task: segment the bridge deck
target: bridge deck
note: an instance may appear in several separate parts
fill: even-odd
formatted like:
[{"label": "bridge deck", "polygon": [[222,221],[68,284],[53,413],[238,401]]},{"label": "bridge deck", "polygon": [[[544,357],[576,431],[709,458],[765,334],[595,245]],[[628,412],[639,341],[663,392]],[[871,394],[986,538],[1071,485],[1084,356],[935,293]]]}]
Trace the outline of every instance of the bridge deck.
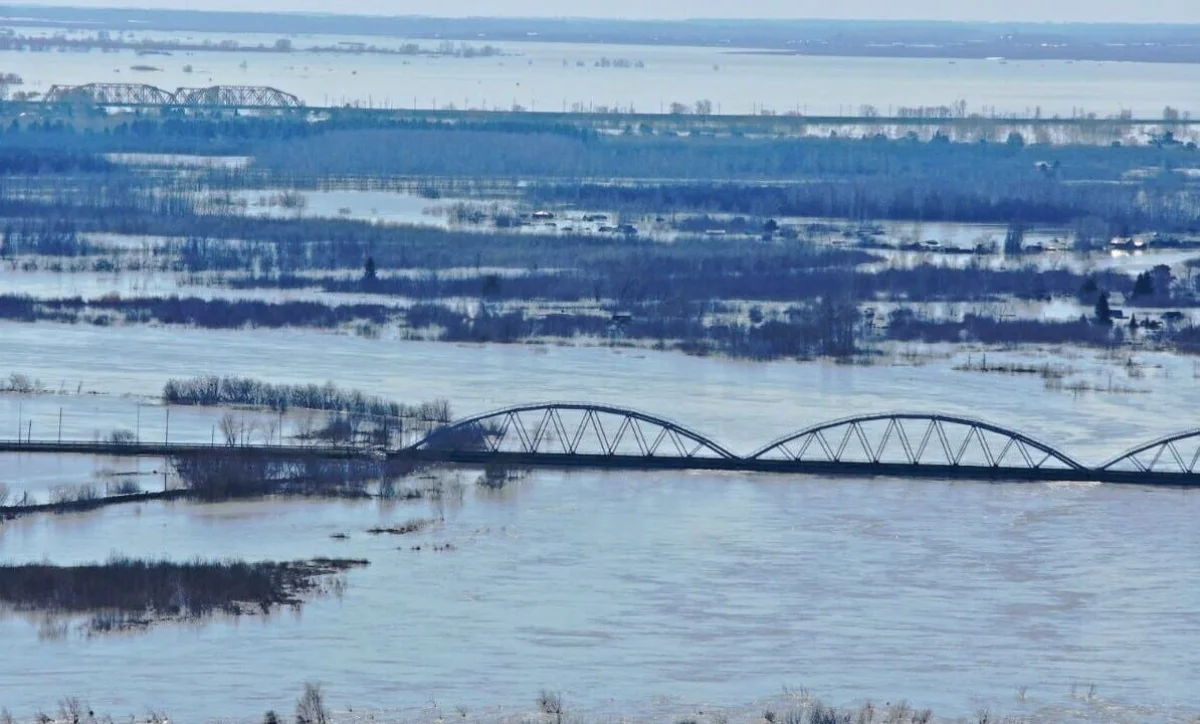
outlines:
[{"label": "bridge deck", "polygon": [[[1156,471],[1126,471],[1107,469],[1039,469],[958,465],[837,462],[727,458],[536,453],[448,450],[409,448],[389,453],[387,459],[414,463],[576,470],[641,471],[696,471],[807,475],[825,477],[882,477],[916,479],[944,479],[1001,482],[1092,482],[1149,486],[1200,487],[1200,474]],[[0,441],[0,453],[63,454],[126,457],[176,457],[197,455],[264,456],[279,459],[363,459],[380,456],[376,451],[349,447],[237,446],[173,443],[116,444],[99,442],[28,442]]]}]

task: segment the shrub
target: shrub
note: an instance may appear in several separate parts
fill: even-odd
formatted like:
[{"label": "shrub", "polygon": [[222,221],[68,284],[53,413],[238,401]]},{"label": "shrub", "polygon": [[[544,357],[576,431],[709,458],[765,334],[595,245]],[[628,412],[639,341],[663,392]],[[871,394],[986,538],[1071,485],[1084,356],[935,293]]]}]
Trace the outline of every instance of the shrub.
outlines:
[{"label": "shrub", "polygon": [[329,724],[329,713],[324,704],[322,691],[319,684],[308,683],[304,684],[304,691],[297,703],[295,724]]}]

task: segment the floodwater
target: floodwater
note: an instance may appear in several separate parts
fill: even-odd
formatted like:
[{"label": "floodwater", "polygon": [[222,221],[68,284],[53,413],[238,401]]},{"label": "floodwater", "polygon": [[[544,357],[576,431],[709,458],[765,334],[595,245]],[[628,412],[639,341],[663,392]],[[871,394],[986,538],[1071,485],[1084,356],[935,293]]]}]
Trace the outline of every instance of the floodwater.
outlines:
[{"label": "floodwater", "polygon": [[[114,428],[134,429],[140,404],[143,432],[165,428],[165,412],[154,403],[167,379],[211,374],[245,376],[281,383],[334,383],[406,402],[446,398],[458,417],[516,404],[557,400],[599,402],[635,408],[680,422],[738,452],[746,453],[787,432],[850,414],[899,410],[933,411],[977,417],[1024,431],[1059,446],[1086,462],[1099,462],[1137,443],[1193,426],[1184,418],[1162,412],[1200,407],[1200,366],[1190,358],[1131,349],[1110,356],[1103,352],[1032,348],[1021,351],[915,345],[897,346],[876,364],[867,366],[782,361],[769,363],[694,357],[635,348],[608,348],[570,345],[484,345],[405,341],[389,334],[377,339],[305,329],[212,330],[146,326],[103,328],[93,326],[2,322],[0,328],[6,370],[40,379],[51,395],[0,395],[0,424],[15,434],[18,411],[34,424],[34,439],[55,439],[59,408],[64,409],[64,438],[89,440]],[[986,374],[954,370],[985,355],[991,363],[1051,364],[1062,367],[1068,382],[1085,382],[1104,391],[1082,395],[1051,391],[1037,375]],[[187,409],[172,408],[170,439],[208,441],[211,433],[210,411],[189,424]]]},{"label": "floodwater", "polygon": [[[1200,538],[1193,523],[1200,510],[1198,493],[1079,485],[998,485],[748,476],[538,473],[503,495],[478,493],[469,483],[462,502],[445,507],[446,522],[412,538],[372,537],[364,530],[433,514],[422,505],[389,507],[371,503],[264,502],[221,505],[146,505],[83,516],[47,517],[6,524],[0,538],[4,559],[79,563],[115,552],[145,556],[289,559],[328,554],[368,558],[372,566],[350,573],[344,597],[311,602],[299,613],[196,627],[163,627],[141,635],[39,641],[37,625],[15,616],[0,621],[5,647],[0,682],[8,707],[25,716],[65,695],[79,695],[96,711],[122,716],[153,706],[180,721],[256,718],[269,707],[286,713],[304,681],[323,681],[334,709],[384,712],[436,702],[443,708],[528,710],[540,688],[558,690],[576,715],[606,715],[751,706],[789,684],[839,703],[905,698],[947,714],[967,714],[983,706],[1008,712],[1066,699],[1071,688],[1094,685],[1106,702],[1139,704],[1136,721],[1168,720],[1174,706],[1200,707],[1195,681],[1200,672],[1200,593],[1185,574]],[[429,546],[447,542],[456,549],[433,553]],[[1019,688],[1028,687],[1028,703],[1017,702]]]},{"label": "floodwater", "polygon": [[[1194,72],[1189,65],[1095,62],[842,58],[741,54],[728,49],[523,43],[497,43],[508,56],[469,58],[335,54],[236,52],[197,52],[141,58],[131,51],[108,53],[94,52],[0,53],[0,66],[25,78],[24,91],[46,92],[52,84],[72,85],[99,82],[149,83],[167,90],[214,85],[268,85],[295,94],[311,106],[352,105],[390,107],[509,109],[515,105],[542,111],[594,110],[602,106],[646,113],[667,112],[672,101],[690,105],[701,99],[712,100],[716,113],[798,112],[808,115],[857,114],[865,103],[888,115],[903,106],[945,106],[965,99],[973,109],[994,108],[1001,112],[1070,116],[1079,108],[1113,116],[1125,108],[1144,118],[1159,118],[1165,105],[1193,111]],[[644,67],[596,67],[603,58],[641,62]],[[330,37],[294,45],[334,44],[338,38]],[[136,72],[132,65],[158,66],[158,72]],[[243,38],[245,44],[275,40]]]},{"label": "floodwater", "polygon": [[[671,473],[536,472],[501,494],[477,490],[473,471],[456,472],[464,494],[439,504],[305,501],[137,505],[81,515],[36,517],[0,524],[0,561],[78,563],[122,555],[290,560],[318,556],[367,557],[372,566],[348,573],[345,593],[268,617],[159,628],[133,636],[44,638],[39,620],[0,615],[0,703],[25,721],[69,695],[116,719],[160,709],[180,721],[259,720],[266,709],[289,713],[304,681],[323,682],[339,719],[457,717],[454,707],[521,715],[542,688],[560,691],[573,716],[664,721],[721,709],[749,721],[785,687],[803,687],[837,705],[905,698],[954,718],[985,708],[1024,716],[1065,706],[1082,712],[1055,720],[1184,721],[1200,709],[1200,589],[1190,581],[1200,543],[1200,492],[1079,484],[1013,484]],[[38,377],[48,393],[0,396],[0,438],[95,440],[125,429],[144,439],[216,443],[219,409],[162,407],[157,398],[167,378],[234,374],[284,383],[333,382],[407,402],[446,398],[458,416],[525,402],[580,399],[641,409],[676,420],[743,454],[787,432],[850,414],[906,409],[974,416],[1027,432],[1092,465],[1146,440],[1193,426],[1186,413],[1200,406],[1200,367],[1192,360],[1159,353],[895,347],[874,367],[791,362],[753,363],[627,348],[453,345],[303,330],[210,330],[0,322],[0,370]],[[294,92],[310,103],[564,109],[605,105],[655,112],[673,102],[710,98],[720,112],[854,113],[865,102],[881,108],[952,103],[1067,114],[1076,108],[1154,116],[1167,104],[1186,109],[1195,87],[1190,67],[1140,64],[894,60],[734,55],[711,49],[504,44],[507,57],[470,59],[333,55],[0,53],[0,65],[39,92],[56,83],[134,80],[164,87],[263,83]],[[59,486],[134,480],[149,490],[161,479],[163,461],[0,454],[0,483],[43,500]],[[180,281],[162,277],[4,273],[17,289],[36,294],[174,293]],[[434,223],[417,200],[310,194],[309,213]],[[1037,376],[956,371],[986,354],[992,363],[1052,364],[1066,377],[1056,389]],[[367,528],[444,515],[444,522],[412,537],[369,537]],[[970,243],[979,230],[913,228],[915,241],[940,235]],[[642,61],[644,68],[596,68],[601,57]],[[1074,707],[1071,691],[1098,691],[1086,707]],[[159,64],[160,73],[132,73],[131,64]],[[297,418],[284,417],[283,435],[296,431]]]},{"label": "floodwater", "polygon": [[[462,502],[401,504],[277,501],[220,505],[158,504],[9,522],[0,527],[0,560],[79,562],[115,555],[296,559],[321,555],[369,558],[371,567],[350,573],[345,594],[264,619],[157,628],[146,634],[45,640],[39,623],[17,615],[0,619],[0,688],[6,705],[25,718],[67,695],[81,696],[97,711],[125,717],[155,706],[182,721],[258,718],[268,707],[287,712],[304,680],[324,681],[335,710],[390,712],[430,706],[523,712],[541,688],[557,689],[579,715],[670,717],[721,704],[750,715],[784,686],[803,686],[832,702],[910,700],[957,717],[981,708],[1018,712],[1069,700],[1070,689],[1095,685],[1111,719],[1120,706],[1138,706],[1128,721],[1173,721],[1179,708],[1200,709],[1200,592],[1187,578],[1199,540],[1200,493],[1086,485],[1012,485],[703,474],[535,473],[502,495],[479,493],[465,470]],[[852,367],[821,363],[754,364],[632,349],[458,345],[375,340],[303,330],[239,332],[4,323],[0,327],[6,365],[41,379],[53,395],[0,395],[0,420],[8,429],[33,419],[34,439],[54,439],[61,408],[65,438],[91,439],[116,426],[165,437],[166,411],[153,400],[167,378],[206,373],[247,375],[282,382],[331,381],[408,401],[446,397],[458,415],[541,399],[586,399],[639,408],[681,421],[738,452],[748,452],[784,432],[848,414],[906,408],[972,415],[1021,429],[1094,463],[1140,441],[1189,426],[1177,413],[1200,405],[1200,381],[1190,361],[1150,353],[1110,360],[1098,354],[988,353],[991,360],[1048,360],[1101,387],[1106,376],[1137,391],[1075,395],[1047,390],[1038,377],[954,371],[978,354],[914,348],[894,366]],[[0,479],[44,495],[56,485],[133,478],[152,490],[162,463],[5,455],[0,460]],[[170,440],[208,441],[218,410],[172,408]],[[410,539],[368,537],[366,528],[441,514],[446,522]],[[449,542],[455,550],[434,553],[429,546]]]}]

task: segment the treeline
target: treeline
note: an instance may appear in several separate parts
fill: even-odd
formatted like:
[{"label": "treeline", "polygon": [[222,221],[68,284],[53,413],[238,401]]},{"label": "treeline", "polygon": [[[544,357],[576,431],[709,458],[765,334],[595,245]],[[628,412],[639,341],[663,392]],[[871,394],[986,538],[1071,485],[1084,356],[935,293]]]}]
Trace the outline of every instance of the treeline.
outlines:
[{"label": "treeline", "polygon": [[[400,325],[410,337],[443,341],[510,344],[550,339],[601,339],[620,344],[641,342],[662,349],[678,349],[694,354],[718,354],[751,359],[850,357],[860,352],[876,335],[851,298],[833,295],[793,303],[777,314],[751,313],[749,321],[732,321],[734,309],[729,303],[672,299],[631,305],[620,315],[563,312],[533,313],[521,308],[494,311],[485,303],[474,314],[435,303],[420,303],[407,308],[385,308],[384,321]],[[1120,341],[1122,327],[1088,321],[1051,323],[1029,320],[999,320],[969,314],[960,321],[893,320],[885,329],[885,337],[902,341],[1010,343],[1070,343],[1102,345]],[[216,393],[202,384],[182,385],[170,391],[181,400],[261,400],[268,404],[283,404],[284,393],[249,384],[222,392],[218,381]],[[375,437],[387,443],[393,432],[362,428],[365,415],[349,411],[334,417],[324,430],[313,430],[313,439],[337,443]],[[19,314],[10,314],[9,297],[0,297],[0,319],[41,320],[67,322],[82,321],[82,308],[68,315],[55,301],[29,301]],[[1155,338],[1188,351],[1200,345],[1193,327],[1169,329]],[[269,320],[304,327],[303,319],[288,319],[285,305],[245,304],[247,310],[270,308]],[[186,300],[199,309],[209,304],[225,307],[229,302]],[[417,408],[417,415],[443,416],[441,411]],[[162,321],[146,312],[139,321]],[[197,327],[213,315],[199,314]]]},{"label": "treeline", "polygon": [[[967,302],[1014,298],[1038,300],[1074,296],[1088,289],[1130,294],[1135,280],[1110,269],[1087,276],[1067,269],[1039,269],[1035,267],[996,269],[971,264],[961,268],[930,264],[874,270],[854,269],[855,252],[827,257],[777,254],[748,247],[742,256],[676,255],[674,250],[587,261],[585,269],[505,274],[392,276],[369,279],[309,275],[251,276],[227,279],[226,284],[237,289],[266,288],[298,289],[316,288],[326,292],[383,294],[424,301],[467,297],[496,302],[568,302],[591,301],[619,305],[681,301],[739,300],[761,302],[789,302],[827,298],[844,298],[865,303],[878,301]],[[820,265],[821,260],[843,262],[832,266]]]},{"label": "treeline", "polygon": [[443,423],[450,420],[449,403],[443,400],[408,405],[376,396],[369,396],[358,390],[343,390],[333,383],[301,385],[275,384],[249,378],[208,376],[199,376],[191,379],[170,379],[164,386],[162,398],[166,404],[212,406],[243,405],[270,409],[281,412],[296,408],[337,412],[379,417],[410,418]]},{"label": "treeline", "polygon": [[1085,319],[1071,321],[1005,320],[974,314],[965,314],[961,320],[928,320],[898,315],[886,329],[888,339],[906,342],[920,341],[927,343],[960,343],[964,341],[986,344],[1072,344],[1088,346],[1104,346],[1113,343],[1113,327]]},{"label": "treeline", "polygon": [[208,502],[255,498],[273,495],[352,499],[369,499],[368,484],[379,481],[396,481],[413,473],[416,468],[410,463],[390,459],[382,460],[355,459],[335,460],[299,456],[291,460],[264,457],[228,446],[209,454],[187,455],[172,459],[171,464],[190,497]]},{"label": "treeline", "polygon": [[317,302],[284,302],[274,303],[252,300],[231,300],[170,297],[125,299],[114,297],[86,300],[80,297],[56,299],[37,299],[24,295],[0,295],[0,318],[28,322],[42,320],[72,323],[84,321],[102,325],[110,323],[114,318],[129,323],[154,323],[195,326],[216,329],[240,328],[249,326],[271,328],[294,327],[332,328],[353,322],[385,323],[394,315],[395,309],[382,305],[359,304],[330,306]]},{"label": "treeline", "polygon": [[[235,615],[256,611],[265,613],[281,606],[297,606],[324,587],[323,579],[367,563],[363,561],[321,559],[286,563],[198,560],[186,563],[125,558],[113,558],[103,564],[59,566],[44,563],[0,566],[0,602],[19,611],[47,614],[120,614],[118,628],[149,625],[159,621],[200,619],[219,613]],[[111,630],[112,619],[93,619],[88,628],[93,632]]]},{"label": "treeline", "polygon": [[227,154],[255,156],[255,167],[284,178],[439,176],[515,178],[744,180],[870,177],[967,179],[971,180],[1033,178],[1045,168],[1062,181],[1119,180],[1132,170],[1189,168],[1197,149],[1165,135],[1162,143],[1120,147],[1036,144],[1017,133],[980,143],[954,143],[943,133],[926,142],[915,137],[892,139],[882,136],[768,138],[738,135],[660,133],[650,127],[629,128],[625,134],[606,134],[564,122],[515,119],[437,121],[384,119],[349,113],[317,123],[298,117],[245,117],[241,118],[149,117],[109,119],[104,116],[22,121],[0,127],[0,146],[15,155],[33,149],[62,156],[73,153],[98,154],[117,152]]},{"label": "treeline", "polygon": [[1099,219],[1114,237],[1142,231],[1187,232],[1200,230],[1200,198],[1181,172],[1159,171],[1142,183],[1115,184],[1108,181],[1079,181],[1067,183],[1042,173],[1005,175],[994,168],[987,176],[970,179],[932,174],[909,179],[901,175],[882,177],[824,177],[787,185],[758,185],[746,183],[703,183],[607,184],[573,183],[542,184],[530,187],[525,196],[532,205],[570,205],[639,213],[660,213],[664,210],[744,214],[766,216],[841,218],[860,221],[883,220],[978,223],[1012,223],[1069,226],[1086,219]]},{"label": "treeline", "polygon": [[544,132],[516,133],[490,127],[461,129],[430,127],[339,129],[312,136],[294,136],[257,149],[255,166],[286,177],[426,175],[471,177],[591,179],[788,180],[823,178],[935,179],[1009,182],[1020,178],[1033,179],[1048,169],[1061,181],[1116,180],[1134,169],[1186,167],[1195,156],[1195,148],[1185,144],[1111,147],[1031,145],[1020,134],[984,143],[955,143],[942,134],[927,142],[914,138],[890,139],[882,136],[769,138],[728,136],[631,133],[622,135],[568,134]]},{"label": "treeline", "polygon": [[32,149],[16,147],[0,146],[0,176],[20,174],[34,175],[47,174],[58,174],[72,172],[96,173],[112,171],[114,164],[96,152],[80,151],[58,148],[48,148]]},{"label": "treeline", "polygon": [[0,260],[21,255],[41,255],[57,257],[73,257],[98,254],[103,249],[81,237],[74,223],[68,219],[11,219],[3,224],[3,228],[0,232]]},{"label": "treeline", "polygon": [[[444,125],[424,122],[391,127],[363,120],[293,127],[294,121],[275,119],[208,121],[155,118],[82,135],[69,124],[25,132],[0,131],[0,143],[16,142],[6,154],[36,168],[21,176],[40,178],[58,165],[77,175],[68,192],[0,194],[0,216],[22,216],[21,200],[36,215],[86,219],[111,227],[174,226],[170,235],[245,238],[255,225],[241,216],[199,213],[198,192],[203,189],[312,188],[331,181],[368,183],[397,178],[538,180],[526,193],[528,201],[662,214],[679,210],[777,216],[1069,225],[1083,219],[1100,219],[1115,235],[1145,231],[1188,232],[1200,230],[1200,198],[1188,172],[1200,158],[1191,144],[1167,143],[1123,147],[1027,145],[1019,133],[995,143],[954,143],[941,135],[931,142],[909,139],[790,138],[786,139],[628,134],[614,136],[532,123]],[[184,180],[124,168],[94,169],[86,159],[100,148],[162,153],[157,138],[189,138],[181,152],[253,154],[255,161],[248,169],[214,169]],[[243,234],[212,229],[233,225]],[[186,230],[195,221],[209,228]]]},{"label": "treeline", "polygon": [[304,115],[282,116],[200,117],[168,114],[164,116],[140,113],[111,117],[103,111],[65,108],[45,118],[15,119],[6,125],[0,123],[0,146],[12,150],[83,154],[132,153],[224,155],[257,155],[267,147],[308,138],[317,139],[333,133],[387,130],[395,132],[435,130],[466,135],[482,132],[493,132],[517,136],[559,136],[578,139],[595,138],[597,132],[567,123],[532,121],[501,117],[485,121],[462,120],[454,123],[418,119],[399,120],[352,112],[336,113],[319,123],[311,123]]}]

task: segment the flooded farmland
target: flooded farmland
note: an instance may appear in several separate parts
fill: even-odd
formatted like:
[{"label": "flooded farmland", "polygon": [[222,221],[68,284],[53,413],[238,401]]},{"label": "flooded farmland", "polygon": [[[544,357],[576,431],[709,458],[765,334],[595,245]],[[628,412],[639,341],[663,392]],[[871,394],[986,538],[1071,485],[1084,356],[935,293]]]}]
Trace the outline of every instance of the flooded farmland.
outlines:
[{"label": "flooded farmland", "polygon": [[[0,54],[0,724],[493,722],[543,724],[643,721],[665,724],[915,724],[1006,721],[1192,724],[1200,708],[1200,590],[1190,581],[1200,538],[1200,432],[1146,448],[1149,468],[1128,449],[1192,429],[1200,397],[1200,192],[1190,66],[1180,63],[824,57],[740,52],[737,48],[497,41],[498,47],[369,48],[378,38],[121,29],[87,53],[91,30],[38,27],[12,23],[58,49]],[[119,109],[105,100],[131,87],[99,85],[62,103],[36,103],[51,86],[105,82],[292,92],[323,113],[212,101]],[[802,469],[771,441],[838,419],[837,463],[856,433],[868,460]],[[271,572],[306,565],[326,582],[292,589]],[[502,411],[520,406],[545,418],[534,433]],[[900,419],[929,424],[914,456]],[[779,126],[728,119],[731,114],[791,116]],[[908,465],[881,461],[894,430]],[[921,458],[936,429],[948,465]],[[815,113],[853,116],[834,128],[803,123]],[[589,419],[602,452],[576,452]],[[438,110],[420,115],[362,113],[359,107]],[[566,406],[581,421],[574,437],[555,413]],[[963,461],[974,433],[986,464]],[[599,416],[629,425],[608,440]],[[542,456],[543,433],[568,452]],[[819,431],[797,443],[833,449]],[[856,712],[839,720],[816,701]],[[869,124],[894,113],[913,123]],[[615,126],[630,113],[662,114]]]}]

